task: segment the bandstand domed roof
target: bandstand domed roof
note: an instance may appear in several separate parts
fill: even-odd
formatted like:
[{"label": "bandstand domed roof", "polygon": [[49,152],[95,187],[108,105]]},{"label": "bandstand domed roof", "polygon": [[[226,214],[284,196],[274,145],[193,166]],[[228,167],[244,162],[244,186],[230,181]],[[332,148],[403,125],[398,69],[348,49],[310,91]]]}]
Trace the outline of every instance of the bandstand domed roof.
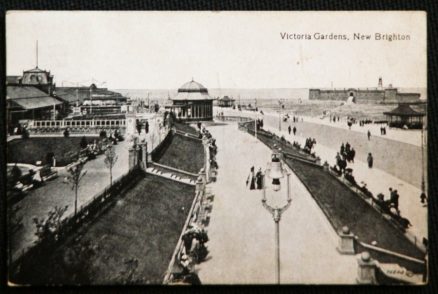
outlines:
[{"label": "bandstand domed roof", "polygon": [[213,98],[209,96],[207,88],[192,79],[192,80],[184,84],[178,89],[178,94],[171,100],[212,100]]},{"label": "bandstand domed roof", "polygon": [[201,84],[193,80],[182,85],[178,90],[178,92],[208,92],[207,88],[206,88]]}]

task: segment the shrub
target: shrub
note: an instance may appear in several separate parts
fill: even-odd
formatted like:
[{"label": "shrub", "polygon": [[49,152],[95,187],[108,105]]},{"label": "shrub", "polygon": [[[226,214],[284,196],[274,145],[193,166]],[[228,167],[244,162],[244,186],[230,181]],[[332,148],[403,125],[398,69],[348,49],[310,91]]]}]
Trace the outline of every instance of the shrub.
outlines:
[{"label": "shrub", "polygon": [[28,139],[30,136],[29,131],[27,129],[23,129],[22,134],[22,139]]},{"label": "shrub", "polygon": [[103,131],[100,131],[99,137],[102,139],[106,138],[107,136],[107,134],[105,130],[101,130]]},{"label": "shrub", "polygon": [[68,129],[66,129],[63,133],[64,137],[67,137],[65,138],[69,137],[70,133]]},{"label": "shrub", "polygon": [[87,137],[83,136],[80,143],[80,147],[83,149],[87,147],[88,143],[86,138]]}]

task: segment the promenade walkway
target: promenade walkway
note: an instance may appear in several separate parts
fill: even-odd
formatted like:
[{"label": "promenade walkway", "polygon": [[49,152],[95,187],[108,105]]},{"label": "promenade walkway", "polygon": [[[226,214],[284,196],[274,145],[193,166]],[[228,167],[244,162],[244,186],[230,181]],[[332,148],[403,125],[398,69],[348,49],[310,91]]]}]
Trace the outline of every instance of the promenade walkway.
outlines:
[{"label": "promenade walkway", "polygon": [[[421,188],[422,172],[422,158],[421,139],[415,144],[404,142],[406,138],[411,137],[402,130],[391,130],[387,133],[398,132],[396,138],[390,138],[373,134],[369,141],[365,133],[354,130],[362,128],[358,126],[353,127],[351,131],[342,127],[333,126],[327,121],[322,120],[318,122],[319,118],[304,118],[304,122],[293,123],[289,122],[282,122],[281,131],[286,131],[288,126],[296,126],[297,130],[297,135],[303,137],[312,137],[316,138],[317,142],[325,146],[339,148],[342,142],[348,142],[356,149],[356,158],[361,161],[365,162],[369,151],[373,154],[375,167],[384,171],[418,188]],[[258,114],[258,117],[263,119],[265,128],[269,126],[278,130],[279,120],[278,115],[266,113],[263,115]],[[224,112],[224,115],[239,115],[251,117],[255,117],[256,113],[248,111],[241,112],[230,109],[225,110],[216,108],[215,111]],[[417,139],[421,131],[407,131],[410,132],[417,132]]]},{"label": "promenade walkway", "polygon": [[[198,266],[198,274],[203,284],[271,284],[276,282],[275,273],[275,227],[271,214],[264,209],[261,203],[262,192],[258,190],[249,190],[245,184],[251,166],[265,168],[271,154],[269,148],[248,134],[238,130],[236,122],[228,125],[207,127],[214,137],[219,150],[217,157],[219,168],[217,182],[210,184],[215,197],[208,232],[210,240],[207,244],[210,258]],[[357,272],[357,262],[355,256],[340,255],[336,249],[338,240],[336,234],[320,209],[309,193],[293,173],[291,177],[292,204],[282,216],[280,226],[281,284],[354,284]]]},{"label": "promenade walkway", "polygon": [[[375,167],[369,169],[367,163],[361,160],[355,159],[355,163],[348,163],[348,167],[353,169],[353,174],[357,183],[365,182],[369,190],[375,195],[381,193],[385,195],[385,200],[389,200],[389,186],[397,190],[400,196],[399,201],[399,207],[402,216],[408,218],[413,226],[408,229],[421,243],[423,237],[428,238],[427,211],[427,207],[424,207],[419,198],[421,191],[420,189],[382,170]],[[314,147],[314,152],[321,158],[322,162],[327,161],[332,166],[336,164],[335,155],[340,150],[323,145],[318,142],[318,138],[315,138],[317,143]],[[290,134],[286,131],[278,131],[278,128],[269,127],[264,128],[280,136],[284,136],[289,142],[297,141],[304,147],[306,137]]]}]

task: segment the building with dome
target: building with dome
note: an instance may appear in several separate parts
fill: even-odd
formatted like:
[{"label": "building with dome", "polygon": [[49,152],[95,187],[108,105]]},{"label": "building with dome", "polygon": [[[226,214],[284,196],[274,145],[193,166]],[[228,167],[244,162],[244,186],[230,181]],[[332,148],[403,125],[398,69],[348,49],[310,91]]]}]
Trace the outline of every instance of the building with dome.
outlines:
[{"label": "building with dome", "polygon": [[213,98],[209,94],[207,89],[201,84],[197,82],[192,79],[192,81],[186,83],[181,86],[178,90],[177,95],[172,99],[172,104],[169,108],[175,113],[176,117],[182,120],[191,121],[198,121],[213,120]]}]

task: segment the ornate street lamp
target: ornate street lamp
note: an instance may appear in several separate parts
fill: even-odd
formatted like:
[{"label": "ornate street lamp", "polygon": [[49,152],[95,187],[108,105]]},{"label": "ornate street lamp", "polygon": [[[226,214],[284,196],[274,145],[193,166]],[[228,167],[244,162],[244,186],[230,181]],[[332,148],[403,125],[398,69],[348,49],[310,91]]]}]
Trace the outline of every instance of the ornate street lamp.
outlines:
[{"label": "ornate street lamp", "polygon": [[[263,187],[263,192],[262,205],[272,214],[275,224],[276,252],[276,269],[277,283],[280,284],[280,239],[279,224],[281,219],[281,215],[288,209],[291,204],[292,200],[290,193],[290,173],[283,162],[281,160],[281,149],[274,150],[271,157],[271,162],[269,162],[265,173],[266,177],[270,180],[265,180]],[[281,192],[282,181],[286,186],[286,204],[280,205],[281,199]],[[273,203],[269,204],[267,202],[267,191],[272,189],[272,193],[269,193],[270,198]],[[286,182],[284,179],[286,175]]]}]

